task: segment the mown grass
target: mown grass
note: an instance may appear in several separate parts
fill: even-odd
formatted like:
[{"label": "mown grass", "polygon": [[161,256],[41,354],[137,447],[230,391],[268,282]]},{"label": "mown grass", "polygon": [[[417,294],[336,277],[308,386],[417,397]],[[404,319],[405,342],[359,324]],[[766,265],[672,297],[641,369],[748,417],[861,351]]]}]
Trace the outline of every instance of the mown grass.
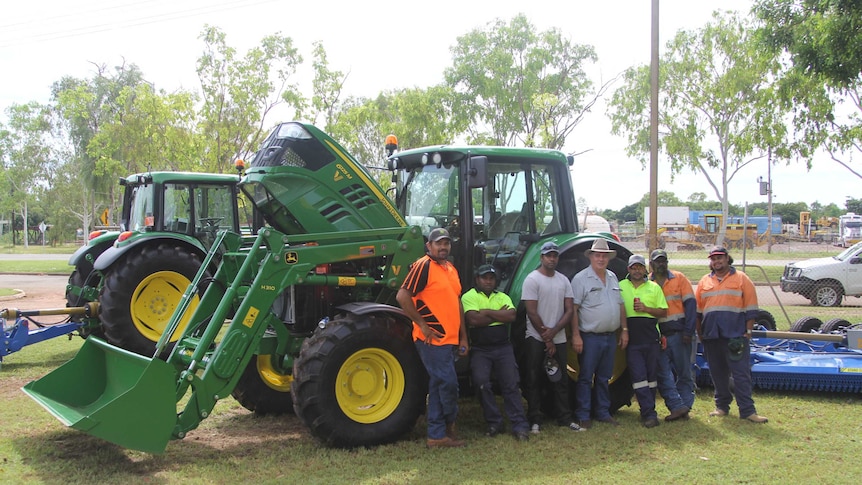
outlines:
[{"label": "mown grass", "polygon": [[[771,418],[766,426],[739,421],[735,407],[728,418],[708,418],[712,406],[710,388],[700,389],[690,421],[667,423],[649,431],[639,425],[636,405],[617,414],[623,426],[615,428],[598,424],[582,434],[549,425],[523,444],[506,435],[486,438],[480,409],[473,399],[462,398],[459,426],[469,445],[464,449],[426,450],[423,418],[403,440],[391,445],[355,450],[327,449],[314,440],[295,416],[256,417],[229,399],[220,402],[211,417],[181,441],[172,441],[164,454],[156,455],[123,449],[62,425],[17,389],[25,383],[46,373],[73,355],[81,341],[56,339],[31,346],[7,358],[0,373],[0,416],[5,428],[0,438],[0,483],[88,484],[93,483],[300,483],[307,484],[360,483],[377,484],[456,483],[782,483],[791,478],[795,483],[853,483],[862,473],[859,412],[862,401],[859,394],[755,391],[758,412]],[[129,414],[130,421],[143,417]]]},{"label": "mown grass", "polygon": [[[171,442],[164,454],[157,455],[127,450],[75,430],[68,429],[21,392],[19,387],[52,371],[74,356],[82,341],[78,337],[50,339],[5,357],[0,372],[0,419],[5,425],[0,437],[0,483],[88,484],[93,483],[222,484],[245,483],[361,484],[466,483],[787,483],[854,484],[862,472],[859,416],[862,394],[754,391],[758,412],[770,417],[770,424],[757,425],[739,420],[735,406],[728,418],[708,418],[712,406],[711,388],[699,389],[692,419],[647,430],[638,424],[637,404],[618,414],[622,426],[614,428],[598,424],[588,432],[576,433],[549,424],[524,444],[506,435],[486,439],[481,411],[474,399],[462,398],[459,426],[469,445],[464,449],[426,450],[423,418],[403,440],[391,445],[355,450],[326,449],[317,442],[295,416],[255,417],[230,398],[220,401],[211,416],[183,440]],[[849,316],[859,308],[815,309],[824,322],[832,313]],[[811,308],[791,307],[792,319],[813,313]],[[779,320],[779,329],[787,329],[778,307],[764,306]],[[706,270],[695,266],[690,277],[695,282]],[[146,417],[129,413],[129,421]],[[50,261],[27,261],[32,266]],[[660,415],[667,414],[660,404]]]},{"label": "mown grass", "polygon": [[0,273],[6,273],[61,274],[71,274],[74,268],[65,260],[0,260]]}]

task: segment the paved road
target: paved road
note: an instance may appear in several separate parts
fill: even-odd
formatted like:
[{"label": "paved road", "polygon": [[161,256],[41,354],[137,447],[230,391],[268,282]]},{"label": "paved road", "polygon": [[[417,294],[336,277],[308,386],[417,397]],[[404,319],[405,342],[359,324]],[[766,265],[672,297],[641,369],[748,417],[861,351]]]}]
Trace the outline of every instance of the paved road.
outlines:
[{"label": "paved road", "polygon": [[28,260],[57,260],[68,261],[72,254],[0,254],[0,260],[9,260],[13,261]]}]

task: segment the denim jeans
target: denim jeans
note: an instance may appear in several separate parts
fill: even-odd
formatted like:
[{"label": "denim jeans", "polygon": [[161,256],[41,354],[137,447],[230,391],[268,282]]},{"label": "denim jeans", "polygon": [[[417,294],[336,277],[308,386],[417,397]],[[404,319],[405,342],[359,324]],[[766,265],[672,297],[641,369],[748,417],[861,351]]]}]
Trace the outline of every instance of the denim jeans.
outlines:
[{"label": "denim jeans", "polygon": [[[545,343],[534,338],[528,336],[525,340],[527,366],[526,373],[527,388],[528,418],[531,424],[540,424],[541,418],[542,386],[547,378],[544,365],[545,357]],[[567,366],[567,343],[555,344],[556,351],[554,356],[560,369],[564,374],[558,382],[552,384],[555,419],[559,425],[567,425],[572,422],[571,408],[569,401],[569,379],[565,370]]]},{"label": "denim jeans", "polygon": [[500,412],[492,385],[492,373],[499,386],[503,399],[504,410],[510,421],[513,433],[529,431],[519,386],[519,372],[512,346],[508,344],[499,346],[481,347],[471,347],[470,363],[473,383],[476,389],[486,423],[490,426],[502,429],[503,418]]},{"label": "denim jeans", "polygon": [[672,412],[686,406],[678,391],[675,377],[673,371],[669,352],[666,350],[662,350],[659,355],[657,371],[657,377],[658,391],[661,395],[668,410]]},{"label": "denim jeans", "polygon": [[[679,332],[667,336],[667,349],[662,353],[667,354],[665,360],[669,362],[673,372],[676,377],[675,382],[675,386],[683,405],[692,410],[695,398],[695,384],[693,379],[692,366],[692,351],[694,344],[692,341],[687,344],[683,342],[683,333]],[[662,388],[661,376],[660,374],[659,391],[664,395]],[[669,404],[665,401],[671,411]]]},{"label": "denim jeans", "polygon": [[[578,379],[575,386],[576,392],[577,407],[575,415],[579,421],[588,420],[594,417],[599,420],[610,418],[610,402],[609,381],[612,376],[617,345],[617,333],[602,334],[580,333],[583,340],[583,351],[579,357],[580,369]],[[594,391],[596,399],[595,398],[596,407],[592,410],[592,395]]]},{"label": "denim jeans", "polygon": [[[742,358],[736,362],[729,358],[728,339],[723,338],[702,340],[705,355],[713,382],[715,390],[714,398],[716,410],[729,411],[732,400],[735,395],[741,419],[756,413],[754,402],[752,396],[751,364],[750,359],[750,345],[744,345]],[[731,392],[731,376],[733,380],[733,387]]]},{"label": "denim jeans", "polygon": [[415,345],[421,360],[429,376],[429,383],[428,400],[426,416],[428,439],[443,439],[446,435],[446,425],[455,422],[458,411],[457,403],[459,395],[458,380],[454,364],[456,345],[428,345],[421,341],[416,341]]}]

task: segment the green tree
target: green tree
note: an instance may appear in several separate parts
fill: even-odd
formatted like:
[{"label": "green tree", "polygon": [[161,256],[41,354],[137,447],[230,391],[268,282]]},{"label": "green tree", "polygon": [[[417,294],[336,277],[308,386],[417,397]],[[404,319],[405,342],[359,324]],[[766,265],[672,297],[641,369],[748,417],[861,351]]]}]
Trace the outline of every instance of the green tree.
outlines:
[{"label": "green tree", "polygon": [[764,41],[772,48],[789,52],[794,66],[801,73],[822,75],[833,86],[850,86],[858,83],[862,72],[862,59],[859,55],[859,48],[862,43],[862,29],[858,28],[862,20],[862,3],[854,0],[758,0],[753,11],[765,23],[762,33]]},{"label": "green tree", "polygon": [[312,86],[313,94],[311,101],[313,112],[311,116],[315,124],[320,123],[319,119],[322,117],[324,131],[329,133],[337,123],[343,106],[342,91],[348,75],[340,71],[330,69],[326,52],[321,42],[314,42],[313,59],[314,78]]},{"label": "green tree", "polygon": [[790,224],[799,224],[799,216],[800,212],[809,211],[808,204],[803,202],[794,202],[790,203],[773,203],[773,216],[781,216],[783,223]]},{"label": "green tree", "polygon": [[143,75],[135,64],[122,64],[111,69],[104,65],[94,64],[96,72],[89,80],[65,76],[53,85],[51,98],[55,112],[55,127],[58,131],[60,139],[66,141],[61,145],[63,162],[73,166],[82,191],[81,198],[69,202],[80,216],[82,227],[88,231],[93,217],[104,207],[117,208],[121,202],[116,183],[117,177],[122,174],[105,165],[105,160],[122,158],[115,154],[108,154],[103,150],[91,150],[91,144],[104,127],[123,120],[124,105],[119,99],[124,89],[143,84]]},{"label": "green tree", "polygon": [[0,155],[2,155],[3,185],[9,192],[11,197],[6,202],[11,202],[13,210],[19,210],[22,220],[24,234],[23,241],[24,247],[29,247],[29,224],[31,220],[29,212],[29,204],[34,201],[40,189],[50,184],[52,174],[56,166],[51,140],[52,128],[50,107],[35,102],[20,105],[15,104],[6,109],[8,124],[0,129]]},{"label": "green tree", "polygon": [[853,156],[862,153],[862,61],[859,55],[859,47],[862,43],[862,2],[846,0],[761,0],[756,3],[754,11],[764,24],[760,31],[762,42],[775,53],[789,53],[793,68],[783,76],[782,83],[791,92],[785,95],[797,108],[794,118],[795,130],[809,134],[806,143],[813,147],[822,144],[831,159],[861,179],[862,172],[852,164]]},{"label": "green tree", "polygon": [[181,91],[177,93],[155,92],[152,86],[143,83],[122,88],[115,100],[120,116],[103,124],[100,131],[93,136],[88,147],[88,154],[95,158],[100,172],[112,174],[114,179],[129,174],[151,170],[181,170],[188,171],[201,170],[199,139],[195,133],[195,98],[193,94]]},{"label": "green tree", "polygon": [[203,100],[199,115],[199,132],[204,133],[203,158],[205,171],[225,173],[233,169],[234,160],[252,153],[258,146],[263,137],[267,115],[277,106],[283,103],[300,111],[306,104],[296,85],[289,83],[302,59],[290,38],[278,34],[263,37],[260,46],[249,49],[243,58],[239,58],[235,49],[227,45],[225,33],[218,28],[206,25],[200,37],[205,43],[204,53],[197,60],[197,71],[201,84]]},{"label": "green tree", "polygon": [[[722,205],[722,212],[726,219],[729,213],[729,183],[742,169],[753,161],[765,157],[768,148],[778,158],[790,158],[793,146],[787,139],[784,105],[776,102],[774,75],[779,66],[774,57],[759,49],[749,25],[734,13],[715,13],[711,22],[697,31],[679,31],[668,43],[661,64],[659,87],[661,94],[659,112],[660,149],[670,162],[672,174],[689,168],[702,175]],[[609,110],[613,133],[626,136],[629,155],[638,157],[645,167],[649,151],[649,74],[646,66],[629,68],[624,75],[624,85],[614,93]]]},{"label": "green tree", "polygon": [[598,93],[591,93],[593,85],[584,71],[585,64],[597,61],[593,46],[573,44],[555,28],[539,33],[522,13],[513,18],[508,24],[499,19],[483,29],[477,29],[458,38],[457,43],[452,49],[453,63],[445,72],[446,83],[456,94],[457,114],[470,121],[468,132],[470,141],[498,145],[521,145],[560,149],[565,143],[566,138],[583,118],[609,84],[602,85]]},{"label": "green tree", "polygon": [[[460,125],[453,117],[451,92],[446,86],[432,86],[426,89],[417,88],[396,90],[382,93],[373,99],[353,98],[346,100],[344,109],[338,116],[338,122],[329,133],[344,144],[346,149],[367,167],[383,167],[385,137],[393,133],[398,139],[400,147],[410,148],[451,143],[461,130]],[[386,188],[389,184],[389,172],[376,171],[379,183]]]},{"label": "green tree", "polygon": [[[846,208],[847,212],[852,212],[858,214],[862,214],[862,199],[856,198],[848,198],[846,201]],[[828,215],[833,215],[832,213]]]}]

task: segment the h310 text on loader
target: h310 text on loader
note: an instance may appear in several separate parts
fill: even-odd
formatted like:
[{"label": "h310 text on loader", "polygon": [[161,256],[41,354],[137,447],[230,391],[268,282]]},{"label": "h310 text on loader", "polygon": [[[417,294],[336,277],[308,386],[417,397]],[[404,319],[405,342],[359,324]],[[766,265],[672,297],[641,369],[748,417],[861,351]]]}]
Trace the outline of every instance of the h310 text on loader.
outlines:
[{"label": "h310 text on loader", "polygon": [[[328,445],[346,447],[382,444],[397,440],[413,428],[424,406],[427,379],[411,338],[412,323],[395,303],[395,295],[412,262],[424,253],[424,238],[433,227],[447,227],[452,236],[452,257],[466,289],[472,285],[473,269],[484,263],[496,266],[501,288],[519,302],[522,281],[539,263],[539,247],[548,240],[561,247],[559,270],[569,277],[588,265],[584,252],[596,238],[605,238],[618,253],[609,268],[624,277],[629,252],[609,234],[578,234],[570,159],[559,151],[521,148],[440,146],[389,153],[388,162],[395,188],[394,201],[337,142],[313,126],[294,122],[279,125],[266,139],[243,175],[240,187],[269,224],[253,237],[229,231],[220,232],[149,358],[89,337],[73,359],[23,390],[66,425],[129,448],[161,453],[171,439],[182,438],[211,413],[216,403],[232,394],[245,408],[264,413],[295,412],[318,439]],[[612,388],[619,390],[615,408],[630,400],[631,388],[624,376],[624,359],[618,359]],[[523,336],[523,308],[512,336]],[[207,287],[196,307],[189,305],[202,285]],[[577,378],[577,360],[571,356],[569,377]],[[160,358],[171,340],[176,341],[166,358]],[[213,275],[206,271],[218,262]]]}]

